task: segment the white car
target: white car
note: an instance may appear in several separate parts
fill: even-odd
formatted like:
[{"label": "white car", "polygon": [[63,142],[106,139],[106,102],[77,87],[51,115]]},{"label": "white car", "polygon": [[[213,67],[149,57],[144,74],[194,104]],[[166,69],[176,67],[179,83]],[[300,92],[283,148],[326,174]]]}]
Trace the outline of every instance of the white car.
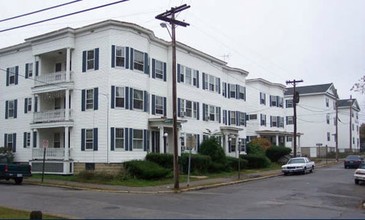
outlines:
[{"label": "white car", "polygon": [[306,157],[294,157],[296,158],[291,158],[286,164],[282,166],[282,171],[284,175],[286,175],[296,173],[300,173],[304,174],[308,172],[313,172],[315,165],[316,164],[312,161],[311,161]]},{"label": "white car", "polygon": [[361,180],[362,181],[365,182],[365,163],[362,163],[354,173],[354,178],[355,184],[359,184]]}]

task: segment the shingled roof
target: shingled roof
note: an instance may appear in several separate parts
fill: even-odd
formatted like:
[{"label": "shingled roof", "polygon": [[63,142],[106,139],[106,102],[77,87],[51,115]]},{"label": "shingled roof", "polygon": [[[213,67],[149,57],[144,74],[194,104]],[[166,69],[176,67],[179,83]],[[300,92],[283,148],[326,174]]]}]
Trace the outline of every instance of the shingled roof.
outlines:
[{"label": "shingled roof", "polygon": [[[322,93],[326,93],[333,85],[333,83],[330,83],[326,84],[315,85],[305,86],[300,86],[296,87],[296,91],[298,91],[300,95],[301,94],[307,94]],[[288,87],[284,94],[285,95],[292,95],[293,93],[293,87],[289,88]]]}]

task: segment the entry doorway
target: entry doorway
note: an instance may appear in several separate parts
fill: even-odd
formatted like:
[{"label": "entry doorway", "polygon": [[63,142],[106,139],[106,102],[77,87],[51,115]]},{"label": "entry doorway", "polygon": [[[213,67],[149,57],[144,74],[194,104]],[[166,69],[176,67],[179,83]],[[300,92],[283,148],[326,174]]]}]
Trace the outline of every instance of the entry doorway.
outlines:
[{"label": "entry doorway", "polygon": [[151,149],[153,153],[160,153],[160,132],[158,131],[152,131],[152,147]]}]

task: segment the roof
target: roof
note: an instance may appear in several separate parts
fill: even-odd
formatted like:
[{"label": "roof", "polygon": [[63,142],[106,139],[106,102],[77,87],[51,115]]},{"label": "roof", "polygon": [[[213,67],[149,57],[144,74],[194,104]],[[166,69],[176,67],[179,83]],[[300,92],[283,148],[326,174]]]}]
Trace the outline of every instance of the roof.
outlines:
[{"label": "roof", "polygon": [[353,109],[360,111],[360,108],[356,99],[340,99],[342,100],[338,100],[338,107],[341,108],[346,108],[346,107],[348,108],[352,106]]},{"label": "roof", "polygon": [[[296,91],[300,93],[298,94],[321,94],[329,92],[330,88],[334,89],[333,83],[326,83],[328,84],[323,84],[306,86],[302,86],[296,87]],[[294,88],[292,86],[291,88],[287,88],[287,89],[284,94],[285,95],[292,95],[293,93]],[[336,95],[337,97],[337,94]]]}]

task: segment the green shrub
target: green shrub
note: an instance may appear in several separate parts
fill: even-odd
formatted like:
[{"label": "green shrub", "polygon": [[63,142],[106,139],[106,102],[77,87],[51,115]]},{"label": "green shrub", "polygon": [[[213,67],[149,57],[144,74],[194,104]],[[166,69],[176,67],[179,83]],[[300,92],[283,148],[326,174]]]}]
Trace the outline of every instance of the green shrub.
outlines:
[{"label": "green shrub", "polygon": [[80,180],[95,180],[106,181],[110,181],[114,179],[116,177],[112,174],[99,172],[84,170],[85,171],[81,171],[77,176]]},{"label": "green shrub", "polygon": [[159,165],[164,168],[172,170],[173,168],[173,154],[169,154],[153,153],[148,153],[146,156],[146,160],[149,161],[153,162]]},{"label": "green shrub", "polygon": [[252,142],[251,142],[247,144],[247,154],[256,154],[265,155],[265,152],[259,145]]},{"label": "green shrub", "polygon": [[231,171],[238,170],[238,161],[240,158],[240,169],[247,169],[248,165],[248,161],[247,160],[240,157],[239,159],[234,157],[227,157],[227,171]]},{"label": "green shrub", "polygon": [[248,168],[253,169],[261,168],[265,168],[270,166],[270,161],[265,155],[259,154],[249,154],[242,156],[242,158],[248,161]]},{"label": "green shrub", "polygon": [[291,148],[289,148],[281,146],[273,146],[266,150],[266,155],[272,162],[276,162],[282,157],[291,153]]},{"label": "green shrub", "polygon": [[214,162],[212,162],[209,167],[208,170],[208,172],[212,173],[216,173],[223,172],[227,170],[227,165],[225,164]]},{"label": "green shrub", "polygon": [[125,170],[132,176],[136,178],[143,179],[155,179],[164,178],[171,174],[171,170],[164,168],[153,162],[144,160],[145,161],[139,160],[131,160],[133,161],[128,161],[123,163]]},{"label": "green shrub", "polygon": [[202,142],[199,148],[199,152],[200,154],[210,156],[213,162],[216,163],[225,164],[226,162],[226,157],[223,149],[219,144],[217,140],[214,136],[212,136]]},{"label": "green shrub", "polygon": [[[209,167],[212,162],[210,156],[203,155],[197,154],[191,154],[191,165],[190,172],[193,173],[200,174],[204,174],[208,172]],[[189,153],[183,153],[180,158],[180,163],[181,169],[184,173],[188,173]]]}]

